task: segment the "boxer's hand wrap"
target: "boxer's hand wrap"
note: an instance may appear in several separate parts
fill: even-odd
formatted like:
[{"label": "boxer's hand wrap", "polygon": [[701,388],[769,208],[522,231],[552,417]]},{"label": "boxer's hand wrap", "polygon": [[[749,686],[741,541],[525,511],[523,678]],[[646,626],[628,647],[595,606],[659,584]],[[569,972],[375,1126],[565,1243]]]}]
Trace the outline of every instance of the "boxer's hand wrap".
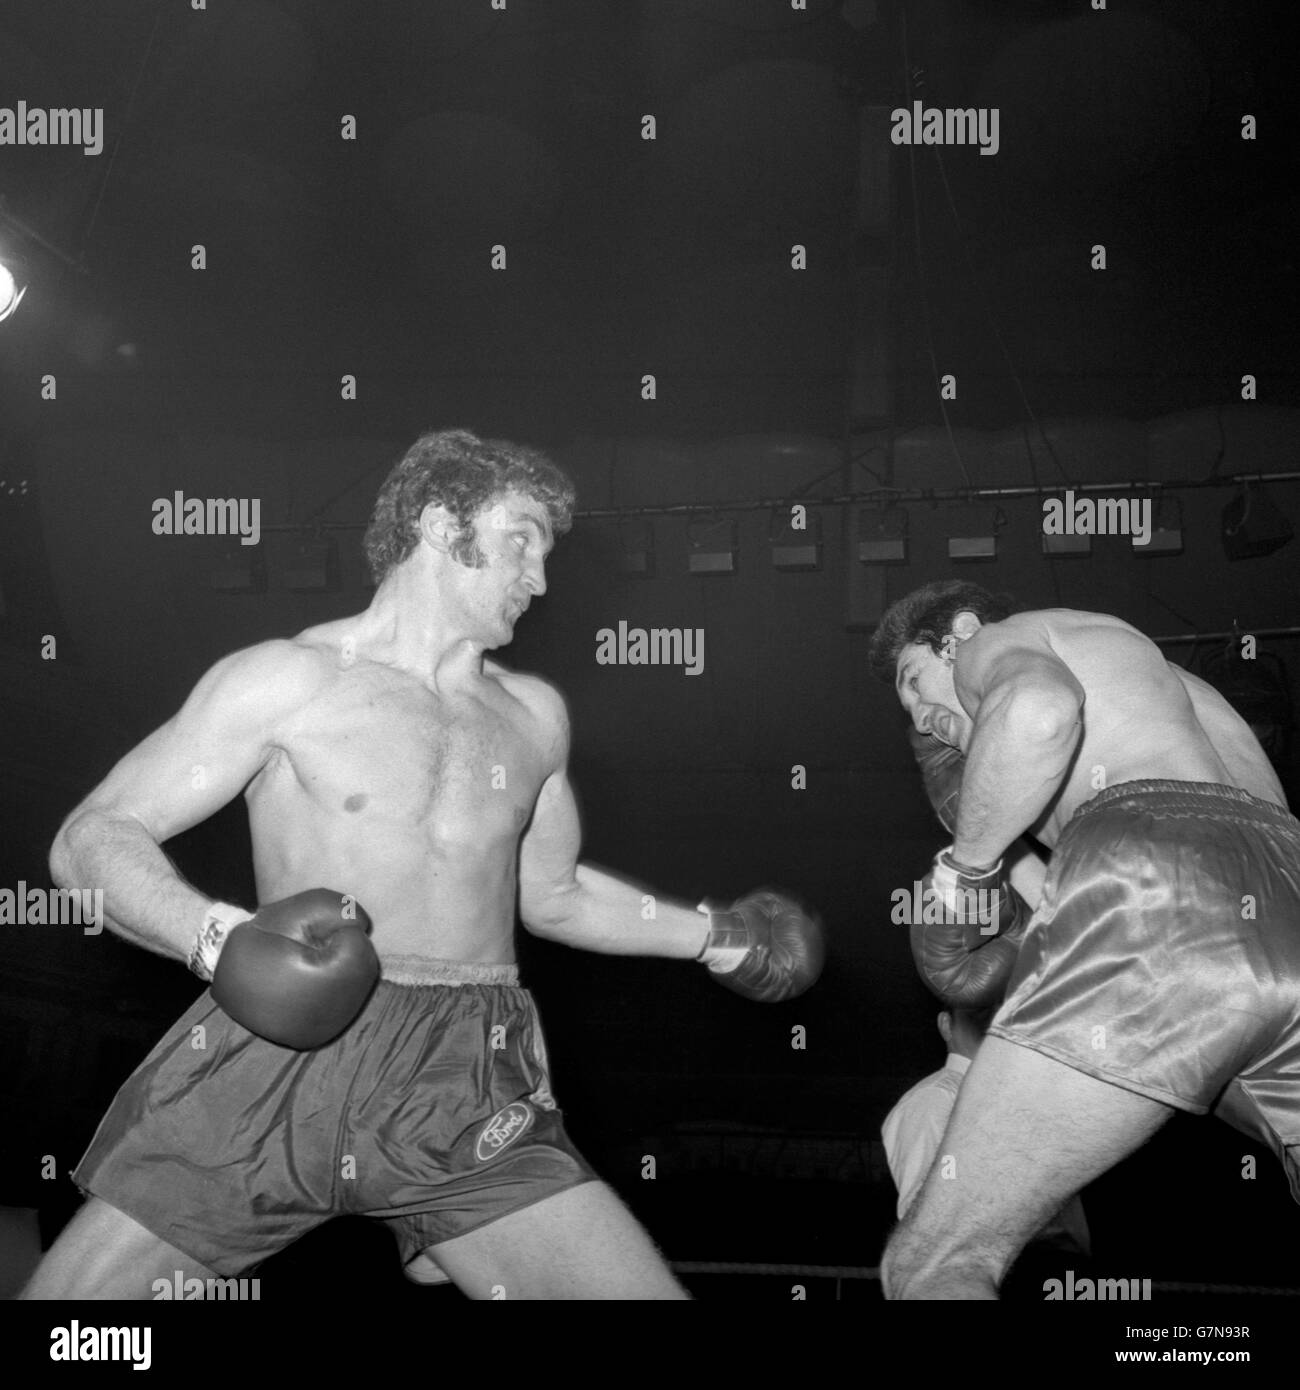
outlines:
[{"label": "boxer's hand wrap", "polygon": [[920,733],[914,726],[910,731],[911,745],[919,766],[927,795],[938,818],[949,834],[955,834],[960,788],[965,762],[961,751],[943,743],[933,736]]},{"label": "boxer's hand wrap", "polygon": [[203,981],[211,981],[219,955],[229,932],[233,927],[249,920],[253,915],[231,904],[216,902],[211,905],[197,934],[187,963],[190,970]]},{"label": "boxer's hand wrap", "polygon": [[697,959],[706,964],[719,983],[746,997],[762,1002],[778,1002],[797,997],[813,985],[821,973],[825,955],[821,921],[792,899],[771,890],[758,890],[736,901],[729,909],[711,911],[702,904],[700,910],[709,914],[710,934]]},{"label": "boxer's hand wrap", "polygon": [[999,863],[989,869],[973,869],[952,859],[950,848],[940,852],[922,884],[923,921],[911,923],[911,948],[919,971],[927,986],[949,1007],[976,1008],[998,1003],[1004,993],[1032,912],[1022,897],[1012,888]]},{"label": "boxer's hand wrap", "polygon": [[211,987],[214,1000],[237,1023],[273,1043],[301,1051],[319,1047],[342,1033],[360,1011],[380,975],[379,960],[367,935],[371,921],[362,909],[337,892],[315,888],[262,907],[247,922],[231,926],[218,956]]}]

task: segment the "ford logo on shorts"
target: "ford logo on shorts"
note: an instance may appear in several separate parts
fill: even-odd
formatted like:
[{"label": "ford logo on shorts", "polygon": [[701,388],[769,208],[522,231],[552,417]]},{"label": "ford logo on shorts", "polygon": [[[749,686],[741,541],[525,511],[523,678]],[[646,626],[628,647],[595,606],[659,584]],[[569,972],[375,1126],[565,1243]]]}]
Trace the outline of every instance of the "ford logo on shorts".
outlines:
[{"label": "ford logo on shorts", "polygon": [[478,1137],[475,1148],[475,1154],[478,1161],[486,1161],[498,1155],[526,1131],[532,1121],[532,1111],[525,1102],[512,1102],[497,1112],[486,1125]]}]

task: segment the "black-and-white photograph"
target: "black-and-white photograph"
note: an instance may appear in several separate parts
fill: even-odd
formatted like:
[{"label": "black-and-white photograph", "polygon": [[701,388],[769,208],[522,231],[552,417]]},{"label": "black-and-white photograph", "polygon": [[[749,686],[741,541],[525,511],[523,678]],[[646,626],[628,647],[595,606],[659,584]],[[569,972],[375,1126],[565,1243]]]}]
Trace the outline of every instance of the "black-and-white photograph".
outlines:
[{"label": "black-and-white photograph", "polygon": [[[0,24],[0,1296],[31,1367],[118,1362],[171,1375],[194,1366],[193,1326],[222,1358],[227,1330],[350,1299],[434,1332],[462,1300],[859,1304],[820,1324],[933,1338],[938,1325],[908,1302],[1004,1302],[1029,1346],[1068,1336],[1072,1364],[1267,1362],[1300,1292],[1300,480],[1300,117],[1288,0],[4,0]],[[186,1317],[123,1302],[259,1305]]]}]

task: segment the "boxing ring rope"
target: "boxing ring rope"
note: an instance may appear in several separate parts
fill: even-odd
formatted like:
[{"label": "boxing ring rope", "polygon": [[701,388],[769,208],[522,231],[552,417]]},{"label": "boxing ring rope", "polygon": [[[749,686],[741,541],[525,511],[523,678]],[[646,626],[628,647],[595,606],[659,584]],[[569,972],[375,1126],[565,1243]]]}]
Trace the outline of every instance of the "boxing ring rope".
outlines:
[{"label": "boxing ring rope", "polygon": [[[741,1275],[828,1279],[836,1280],[838,1298],[840,1282],[846,1279],[879,1281],[880,1267],[713,1261],[671,1261],[674,1272],[685,1275]],[[1175,1294],[1249,1296],[1262,1297],[1300,1297],[1300,1288],[1152,1280],[1152,1292]]]},{"label": "boxing ring rope", "polygon": [[685,1274],[731,1274],[792,1277],[879,1280],[880,1267],[862,1267],[796,1264],[771,1264],[747,1262],[710,1262],[672,1261],[672,1267],[675,1272]]}]

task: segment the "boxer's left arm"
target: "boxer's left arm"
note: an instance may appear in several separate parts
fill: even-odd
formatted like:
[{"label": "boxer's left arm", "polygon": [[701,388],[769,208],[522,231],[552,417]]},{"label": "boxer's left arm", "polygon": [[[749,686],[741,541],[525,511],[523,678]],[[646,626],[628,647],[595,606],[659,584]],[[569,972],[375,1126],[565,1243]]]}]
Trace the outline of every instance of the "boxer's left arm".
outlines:
[{"label": "boxer's left arm", "polygon": [[575,947],[611,954],[662,956],[700,961],[719,984],[749,999],[775,1003],[796,997],[817,981],[825,957],[821,921],[788,896],[765,888],[749,894],[727,907],[693,908],[681,900],[666,899],[592,865],[578,862],[580,829],[573,793],[567,781],[568,723],[561,698],[541,682],[544,692],[542,723],[549,731],[551,769],[542,787],[520,851],[520,916],[530,933]]},{"label": "boxer's left arm", "polygon": [[561,696],[541,681],[533,683],[534,709],[547,737],[549,774],[542,785],[529,827],[522,840],[519,865],[520,916],[529,933],[569,946],[602,953],[695,959],[709,937],[709,923],[690,903],[660,896],[593,865],[579,862],[581,831],[576,803],[567,775],[570,727]]},{"label": "boxer's left arm", "polygon": [[1028,646],[1021,634],[1010,640],[993,624],[983,628],[959,647],[955,667],[955,689],[964,707],[976,710],[963,773],[952,858],[961,864],[980,868],[998,863],[1011,844],[1037,821],[1061,788],[1082,734],[1084,690],[1069,668],[1046,645]]}]

